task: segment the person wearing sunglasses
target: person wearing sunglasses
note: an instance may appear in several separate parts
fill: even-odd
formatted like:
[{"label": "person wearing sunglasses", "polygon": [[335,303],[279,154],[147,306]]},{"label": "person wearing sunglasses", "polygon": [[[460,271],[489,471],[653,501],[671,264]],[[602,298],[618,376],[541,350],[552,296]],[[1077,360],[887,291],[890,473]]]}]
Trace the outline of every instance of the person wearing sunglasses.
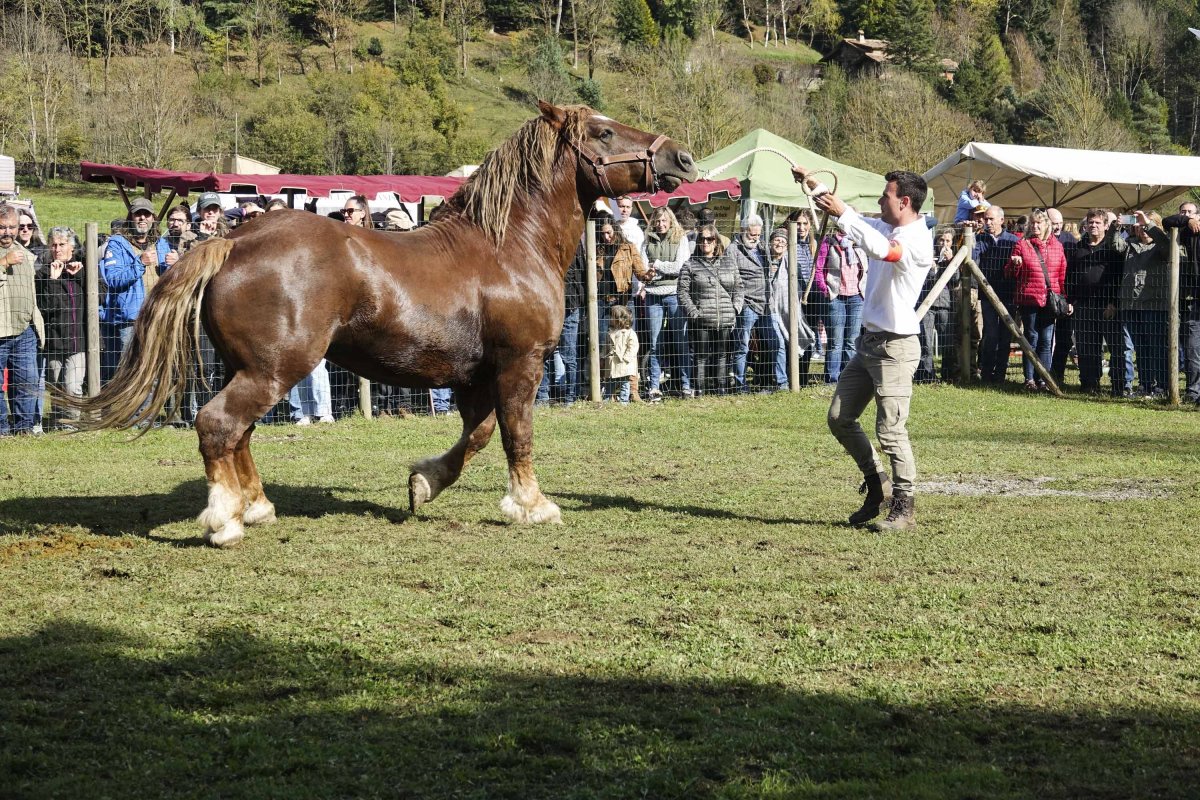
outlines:
[{"label": "person wearing sunglasses", "polygon": [[16,241],[39,258],[46,253],[46,245],[36,222],[30,214],[21,212],[19,218]]},{"label": "person wearing sunglasses", "polygon": [[679,304],[688,319],[687,331],[695,366],[695,394],[725,394],[728,389],[728,362],[732,345],[733,328],[744,302],[742,280],[735,261],[726,257],[714,225],[704,225],[698,230],[695,250],[680,271],[677,288]]}]

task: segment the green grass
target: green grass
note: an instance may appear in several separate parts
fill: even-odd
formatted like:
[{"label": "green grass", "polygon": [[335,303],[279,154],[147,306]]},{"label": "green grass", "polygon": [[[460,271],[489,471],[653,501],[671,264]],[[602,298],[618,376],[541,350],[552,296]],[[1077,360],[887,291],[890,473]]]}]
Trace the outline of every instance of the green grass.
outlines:
[{"label": "green grass", "polygon": [[920,388],[910,422],[922,480],[949,489],[992,488],[977,496],[920,491],[917,533],[884,537],[840,524],[859,503],[852,466],[824,428],[828,391],[623,408],[548,410],[537,415],[537,468],[543,487],[563,507],[563,526],[517,527],[502,523],[498,507],[506,475],[498,436],[454,487],[414,519],[405,512],[408,461],[448,447],[459,426],[447,418],[259,429],[254,451],[281,520],[230,552],[204,548],[193,520],[206,498],[193,434],[161,429],[132,444],[115,435],[8,439],[0,483],[0,742],[0,784],[4,797],[498,797],[525,798],[1191,797],[1200,778],[1200,667],[1196,472],[1200,414],[1118,403],[1057,400],[949,388]]}]

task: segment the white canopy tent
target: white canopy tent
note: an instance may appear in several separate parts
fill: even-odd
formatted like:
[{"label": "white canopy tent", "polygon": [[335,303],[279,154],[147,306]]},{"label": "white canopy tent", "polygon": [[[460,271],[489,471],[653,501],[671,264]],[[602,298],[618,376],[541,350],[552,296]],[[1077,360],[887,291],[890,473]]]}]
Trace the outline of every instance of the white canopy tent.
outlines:
[{"label": "white canopy tent", "polygon": [[1058,208],[1066,219],[1081,218],[1093,207],[1111,208],[1118,211],[1153,208],[1180,195],[1193,187],[1200,187],[1200,158],[1190,157],[971,142],[923,174],[938,199],[934,210],[938,219],[947,222],[953,219],[958,196],[973,179],[981,179],[988,185],[987,200],[1009,211],[1024,212],[1034,207]]}]

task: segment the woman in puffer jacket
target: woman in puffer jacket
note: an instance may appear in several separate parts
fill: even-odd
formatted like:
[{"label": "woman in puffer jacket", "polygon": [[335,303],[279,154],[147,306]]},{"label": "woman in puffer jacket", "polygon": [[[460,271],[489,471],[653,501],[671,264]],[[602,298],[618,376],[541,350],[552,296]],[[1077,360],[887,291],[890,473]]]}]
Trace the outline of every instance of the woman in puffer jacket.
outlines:
[{"label": "woman in puffer jacket", "polygon": [[[1005,276],[1015,281],[1014,300],[1023,324],[1025,336],[1043,366],[1050,370],[1055,318],[1045,310],[1047,299],[1047,275],[1050,290],[1062,294],[1064,290],[1066,271],[1066,258],[1061,244],[1051,232],[1049,218],[1045,211],[1035,210],[1030,214],[1024,237],[1017,244],[1004,270]],[[1045,382],[1035,378],[1036,371],[1032,360],[1024,356],[1025,388],[1031,391],[1045,390]]]},{"label": "woman in puffer jacket", "polygon": [[679,303],[688,320],[687,330],[694,358],[696,394],[726,393],[728,386],[728,366],[734,326],[743,305],[743,290],[741,278],[734,260],[724,257],[724,250],[714,225],[704,225],[698,232],[695,251],[679,272],[677,291]]}]

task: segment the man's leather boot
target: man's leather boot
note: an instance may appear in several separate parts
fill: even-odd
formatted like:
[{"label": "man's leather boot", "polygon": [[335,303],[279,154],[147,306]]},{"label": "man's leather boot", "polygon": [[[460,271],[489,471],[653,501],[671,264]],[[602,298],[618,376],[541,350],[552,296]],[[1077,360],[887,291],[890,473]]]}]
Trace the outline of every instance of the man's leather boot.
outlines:
[{"label": "man's leather boot", "polygon": [[892,483],[885,473],[877,473],[866,477],[859,491],[866,494],[862,507],[850,516],[848,520],[851,525],[862,526],[879,516],[884,511],[883,506],[892,490]]},{"label": "man's leather boot", "polygon": [[914,529],[918,526],[915,517],[915,501],[912,496],[894,495],[891,499],[890,508],[887,515],[884,519],[873,524],[872,529],[881,532],[894,532]]}]

